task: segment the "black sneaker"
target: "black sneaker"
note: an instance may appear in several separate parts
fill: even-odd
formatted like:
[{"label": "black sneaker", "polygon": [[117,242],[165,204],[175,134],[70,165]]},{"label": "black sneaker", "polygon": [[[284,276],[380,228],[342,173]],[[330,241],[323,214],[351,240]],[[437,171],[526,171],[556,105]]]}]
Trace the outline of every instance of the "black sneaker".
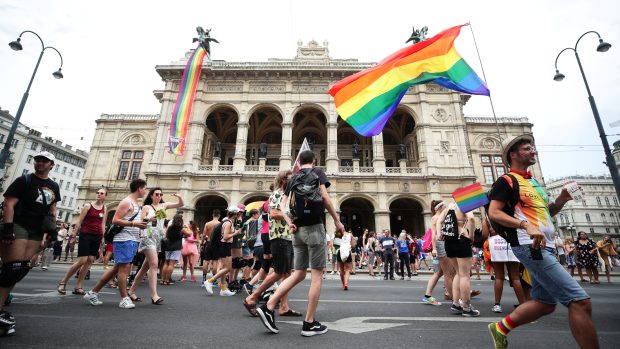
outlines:
[{"label": "black sneaker", "polygon": [[469,306],[471,307],[467,310],[468,309],[463,309],[461,315],[465,317],[476,317],[480,316],[480,311],[474,309],[473,306]]},{"label": "black sneaker", "polygon": [[243,286],[244,289],[248,296],[252,294],[253,292],[253,286],[249,283],[245,283]]},{"label": "black sneaker", "polygon": [[[279,331],[275,323],[275,315],[274,311],[271,311],[268,309],[266,304],[264,304],[256,309],[260,319],[265,327],[270,331],[275,334],[279,333]],[[302,333],[303,335],[303,330]]]},{"label": "black sneaker", "polygon": [[388,276],[384,276],[384,280],[388,280]]},{"label": "black sneaker", "polygon": [[6,311],[1,311],[0,314],[0,327],[7,327],[14,326],[15,324],[15,319],[12,315],[12,314]]},{"label": "black sneaker", "polygon": [[463,312],[463,308],[460,306],[453,303],[451,304],[450,310],[457,314],[462,314]]},{"label": "black sneaker", "polygon": [[319,322],[315,320],[311,323],[304,321],[301,333],[301,335],[307,337],[324,334],[328,331],[327,326],[323,325]]},{"label": "black sneaker", "polygon": [[395,280],[394,276],[390,276],[390,280]]}]

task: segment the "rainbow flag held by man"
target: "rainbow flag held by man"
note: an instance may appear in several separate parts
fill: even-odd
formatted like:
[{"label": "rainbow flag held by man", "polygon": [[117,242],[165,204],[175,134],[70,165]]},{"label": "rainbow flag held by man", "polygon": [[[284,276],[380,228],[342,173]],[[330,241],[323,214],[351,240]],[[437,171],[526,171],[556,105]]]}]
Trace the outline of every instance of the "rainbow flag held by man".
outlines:
[{"label": "rainbow flag held by man", "polygon": [[190,57],[185,68],[181,82],[177,99],[172,115],[168,143],[170,152],[176,155],[184,155],[188,126],[196,89],[200,76],[203,60],[207,54],[206,50],[199,44]]},{"label": "rainbow flag held by man", "polygon": [[335,104],[340,117],[348,123],[361,135],[369,137],[379,134],[407,91],[409,87],[418,84],[433,82],[450,89],[469,94],[490,96],[490,92],[485,84],[458,53],[453,44],[463,25],[459,25],[446,30],[429,39],[399,50],[386,58],[375,66],[352,75],[336,83],[328,92],[334,97]]},{"label": "rainbow flag held by man", "polygon": [[480,207],[484,206],[489,203],[488,197],[485,191],[482,187],[480,183],[474,183],[474,184],[455,190],[452,194],[452,196],[460,210],[465,213],[473,210]]}]

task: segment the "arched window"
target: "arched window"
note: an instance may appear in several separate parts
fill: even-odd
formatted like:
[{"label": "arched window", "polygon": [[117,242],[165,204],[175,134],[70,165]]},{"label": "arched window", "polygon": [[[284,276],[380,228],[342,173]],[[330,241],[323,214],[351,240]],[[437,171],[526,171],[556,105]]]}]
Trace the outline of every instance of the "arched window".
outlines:
[{"label": "arched window", "polygon": [[590,214],[588,213],[586,213],[586,216],[585,214],[587,222],[591,222]]},{"label": "arched window", "polygon": [[602,221],[606,223],[607,221],[606,217],[604,213],[601,213],[601,215]]},{"label": "arched window", "polygon": [[608,197],[605,197],[606,206],[610,206],[610,202]]},{"label": "arched window", "polygon": [[599,206],[603,206],[602,205],[600,197],[595,198],[597,199],[597,203]]}]

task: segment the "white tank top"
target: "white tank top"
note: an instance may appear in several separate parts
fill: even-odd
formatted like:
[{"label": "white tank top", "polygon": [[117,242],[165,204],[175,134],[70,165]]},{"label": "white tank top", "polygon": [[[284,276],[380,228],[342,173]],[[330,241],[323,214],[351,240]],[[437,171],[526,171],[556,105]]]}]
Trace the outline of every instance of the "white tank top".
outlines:
[{"label": "white tank top", "polygon": [[[123,228],[123,230],[114,237],[114,242],[134,241],[139,242],[140,240],[140,228],[128,226]],[[140,213],[139,215],[140,208],[138,204],[132,202],[131,204],[134,209],[122,218],[124,220],[131,220],[134,215],[133,221],[140,221]]]}]

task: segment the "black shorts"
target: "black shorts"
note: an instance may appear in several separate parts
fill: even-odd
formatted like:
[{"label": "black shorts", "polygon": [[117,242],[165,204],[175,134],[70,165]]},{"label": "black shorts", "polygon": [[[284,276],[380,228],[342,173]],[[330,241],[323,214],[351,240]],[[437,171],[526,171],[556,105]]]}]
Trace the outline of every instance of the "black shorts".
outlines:
[{"label": "black shorts", "polygon": [[220,243],[219,254],[219,258],[231,257],[231,253],[232,243],[228,243],[222,242]]},{"label": "black shorts", "polygon": [[287,240],[278,238],[271,241],[272,253],[272,266],[275,272],[280,275],[284,274],[288,274],[291,272],[293,263],[293,250],[292,241]]},{"label": "black shorts", "polygon": [[469,241],[465,238],[459,238],[457,239],[451,239],[445,241],[445,246],[447,257],[452,258],[468,258],[473,256],[471,245]]},{"label": "black shorts", "polygon": [[102,236],[100,235],[89,234],[85,233],[81,233],[79,236],[78,251],[77,253],[78,257],[86,256],[90,256],[99,257],[99,251],[102,241]]},{"label": "black shorts", "polygon": [[202,258],[207,261],[219,259],[219,257],[217,257],[212,248],[210,242],[207,242],[203,247],[203,248],[201,252]]},{"label": "black shorts", "polygon": [[[352,261],[352,253],[350,253],[348,257],[344,263],[351,263]],[[339,263],[343,263],[343,262],[341,258],[339,251],[337,254],[336,252],[337,260]]]},{"label": "black shorts", "polygon": [[268,233],[266,234],[261,234],[261,240],[263,243],[263,254],[271,254],[271,240],[269,239],[269,235]]}]

